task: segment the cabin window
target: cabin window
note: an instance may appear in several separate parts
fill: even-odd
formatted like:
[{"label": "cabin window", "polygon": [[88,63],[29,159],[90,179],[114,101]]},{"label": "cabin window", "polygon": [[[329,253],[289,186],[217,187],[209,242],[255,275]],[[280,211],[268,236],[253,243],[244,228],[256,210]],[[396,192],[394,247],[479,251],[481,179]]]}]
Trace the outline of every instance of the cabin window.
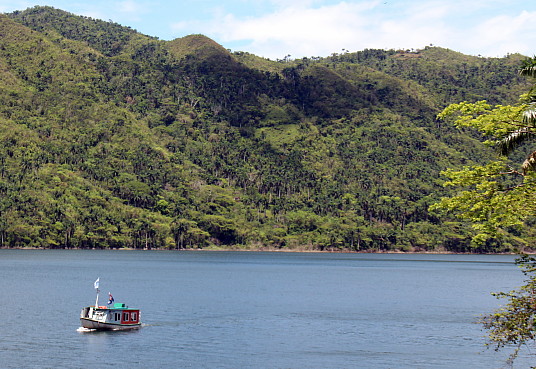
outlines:
[{"label": "cabin window", "polygon": [[137,313],[133,312],[132,314],[131,312],[131,321],[137,321]]},{"label": "cabin window", "polygon": [[115,313],[115,321],[119,321],[120,319],[120,315],[122,314],[119,313]]},{"label": "cabin window", "polygon": [[123,321],[128,321],[129,319],[129,314],[125,312],[123,314]]}]

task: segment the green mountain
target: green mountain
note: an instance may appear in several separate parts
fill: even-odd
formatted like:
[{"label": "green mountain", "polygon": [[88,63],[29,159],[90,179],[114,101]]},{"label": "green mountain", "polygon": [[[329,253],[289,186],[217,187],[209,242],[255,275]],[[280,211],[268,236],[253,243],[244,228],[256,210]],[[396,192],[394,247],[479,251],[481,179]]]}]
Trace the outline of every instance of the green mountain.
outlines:
[{"label": "green mountain", "polygon": [[513,54],[503,58],[477,58],[433,46],[418,51],[368,50],[319,58],[273,61],[242,52],[232,53],[205,36],[193,35],[171,41],[161,41],[117,24],[78,16],[49,7],[37,7],[0,16],[0,247],[90,248],[200,248],[214,246],[256,249],[496,251],[518,246],[518,236],[477,250],[471,249],[469,228],[464,224],[428,213],[428,206],[445,194],[438,174],[444,168],[467,164],[493,154],[472,133],[459,131],[435,119],[436,114],[449,103],[464,100],[514,101],[527,87],[515,74],[523,56]]}]

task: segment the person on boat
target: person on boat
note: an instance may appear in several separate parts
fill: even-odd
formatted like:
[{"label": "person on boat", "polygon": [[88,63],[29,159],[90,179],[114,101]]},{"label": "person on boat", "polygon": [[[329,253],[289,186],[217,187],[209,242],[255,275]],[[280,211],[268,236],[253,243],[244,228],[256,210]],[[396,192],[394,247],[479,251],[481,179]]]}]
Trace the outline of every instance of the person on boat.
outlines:
[{"label": "person on boat", "polygon": [[114,299],[111,293],[109,291],[109,298],[108,305],[111,305],[114,301]]}]

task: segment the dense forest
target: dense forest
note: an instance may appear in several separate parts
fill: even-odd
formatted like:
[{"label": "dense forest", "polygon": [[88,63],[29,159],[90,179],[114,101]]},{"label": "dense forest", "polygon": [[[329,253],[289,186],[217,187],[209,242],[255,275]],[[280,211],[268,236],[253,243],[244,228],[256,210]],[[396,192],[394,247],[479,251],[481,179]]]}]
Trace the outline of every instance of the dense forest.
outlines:
[{"label": "dense forest", "polygon": [[49,7],[37,7],[0,16],[0,247],[85,248],[158,248],[181,249],[215,247],[246,249],[493,252],[531,247],[535,236],[530,229],[514,230],[506,238],[477,246],[471,244],[471,227],[458,220],[439,217],[428,209],[450,190],[443,188],[440,171],[473,163],[494,155],[474,131],[463,131],[435,118],[450,102],[487,100],[491,103],[512,103],[528,86],[516,73],[524,57],[519,54],[496,58],[469,56],[431,45],[421,50],[366,50],[299,59],[268,60],[245,52],[230,52],[205,36],[193,35],[171,41],[162,41],[117,24],[75,15]]}]

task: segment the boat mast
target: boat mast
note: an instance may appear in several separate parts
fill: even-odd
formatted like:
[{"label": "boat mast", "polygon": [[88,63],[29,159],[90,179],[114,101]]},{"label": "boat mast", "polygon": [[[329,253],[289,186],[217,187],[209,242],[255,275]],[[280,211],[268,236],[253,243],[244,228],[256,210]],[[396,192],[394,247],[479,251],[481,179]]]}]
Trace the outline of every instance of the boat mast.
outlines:
[{"label": "boat mast", "polygon": [[98,308],[99,291],[99,284],[100,276],[94,283],[94,287],[96,290],[96,299],[95,308]]}]

